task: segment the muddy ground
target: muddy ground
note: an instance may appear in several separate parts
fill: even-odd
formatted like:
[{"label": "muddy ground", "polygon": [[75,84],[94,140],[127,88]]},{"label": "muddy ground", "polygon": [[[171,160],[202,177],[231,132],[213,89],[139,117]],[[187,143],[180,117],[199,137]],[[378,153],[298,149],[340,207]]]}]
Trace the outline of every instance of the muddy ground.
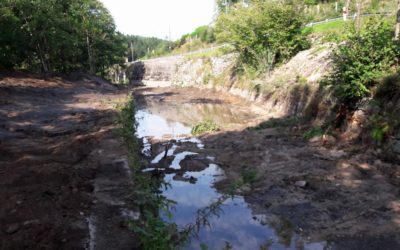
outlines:
[{"label": "muddy ground", "polygon": [[126,150],[116,130],[116,114],[115,104],[124,100],[127,91],[119,89],[102,81],[97,82],[84,77],[74,81],[70,81],[59,77],[51,77],[46,80],[33,75],[10,73],[3,73],[0,77],[0,244],[1,250],[20,249],[134,249],[137,243],[125,225],[126,217],[135,216],[128,209],[125,201],[131,187],[129,172],[126,162]]},{"label": "muddy ground", "polygon": [[[83,79],[71,81],[55,77],[46,80],[25,74],[2,74],[0,80],[0,249],[134,249],[138,243],[126,226],[126,221],[137,216],[129,207],[130,172],[126,162],[126,150],[116,130],[115,120],[116,114],[115,103],[120,102],[126,94],[126,90],[120,90],[110,85]],[[254,212],[267,214],[266,223],[271,223],[276,216],[289,222],[277,227],[284,239],[295,232],[313,241],[327,240],[334,243],[332,249],[400,249],[400,166],[379,160],[375,151],[359,145],[339,142],[324,143],[320,140],[310,142],[302,139],[302,129],[267,129],[248,132],[245,128],[258,122],[265,115],[259,107],[233,97],[216,92],[185,88],[168,88],[164,89],[143,89],[136,91],[139,103],[155,102],[178,105],[188,102],[229,102],[260,112],[260,117],[243,121],[242,125],[202,136],[206,154],[216,157],[215,161],[224,169],[228,178],[216,185],[218,189],[225,190],[234,182],[250,175],[250,183],[235,191],[244,195]],[[183,168],[202,169],[208,164],[203,159],[188,158],[182,164]],[[152,150],[159,151],[163,150],[162,142],[156,142]]]},{"label": "muddy ground", "polygon": [[[205,150],[199,150],[189,144],[180,145],[180,151],[196,152],[215,157],[215,162],[225,170],[227,179],[216,184],[217,189],[227,191],[232,184],[245,178],[249,183],[234,191],[238,194],[242,194],[251,206],[255,214],[266,214],[265,223],[273,224],[283,241],[290,241],[291,236],[296,233],[311,242],[328,241],[331,249],[400,249],[400,165],[387,163],[379,159],[376,151],[366,146],[331,139],[327,141],[322,138],[315,138],[309,142],[302,137],[306,128],[272,128],[255,131],[250,131],[245,128],[258,123],[259,119],[243,121],[242,126],[212,134],[207,134],[200,137],[205,145]],[[135,92],[138,102],[142,104],[158,102],[166,106],[182,105],[186,103],[197,103],[202,97],[202,101],[237,103],[253,109],[257,109],[250,103],[212,91],[204,92],[188,88],[168,88],[158,89],[144,88]],[[207,165],[207,160],[203,157],[189,157],[181,163],[182,168],[176,178],[186,171],[204,169]],[[153,156],[163,151],[165,142],[155,141],[153,147]],[[154,167],[168,167],[172,159],[167,158]],[[196,181],[191,178],[186,181]]]}]

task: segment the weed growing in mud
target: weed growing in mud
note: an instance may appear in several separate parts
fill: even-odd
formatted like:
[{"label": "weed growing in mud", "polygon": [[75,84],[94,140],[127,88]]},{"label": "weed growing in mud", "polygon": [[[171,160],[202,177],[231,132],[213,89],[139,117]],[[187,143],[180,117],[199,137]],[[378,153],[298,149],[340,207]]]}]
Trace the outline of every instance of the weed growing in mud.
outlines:
[{"label": "weed growing in mud", "polygon": [[140,158],[138,153],[139,151],[139,142],[135,135],[136,127],[137,126],[134,115],[136,111],[132,96],[128,95],[124,103],[118,103],[116,107],[118,111],[118,123],[120,124],[119,133],[124,140],[128,149],[129,153],[128,155],[129,165],[135,169],[140,168]]},{"label": "weed growing in mud", "polygon": [[208,132],[215,132],[220,130],[220,129],[216,123],[211,120],[205,120],[197,124],[192,128],[191,132],[193,135],[197,135],[202,134]]},{"label": "weed growing in mud", "polygon": [[258,126],[248,128],[248,130],[254,130],[252,131],[260,130],[268,128],[287,127],[295,126],[296,125],[302,122],[302,120],[300,117],[294,116],[295,117],[276,118],[272,118],[257,125]]},{"label": "weed growing in mud", "polygon": [[141,170],[142,162],[139,153],[140,145],[138,140],[135,135],[136,128],[135,113],[135,105],[132,97],[130,94],[124,104],[118,104],[117,108],[119,111],[118,121],[120,125],[120,134],[123,138],[128,148],[128,155],[129,165],[132,170],[132,177],[135,188],[132,194],[132,199],[135,205],[139,207],[140,215],[139,220],[129,222],[129,228],[138,235],[141,244],[144,249],[175,249],[176,243],[172,236],[173,234],[172,229],[176,228],[176,224],[169,224],[163,221],[159,215],[159,211],[165,211],[168,216],[173,201],[167,199],[158,192],[159,188],[163,185],[167,186],[168,184],[153,178],[149,175],[144,174]]},{"label": "weed growing in mud", "polygon": [[325,130],[321,127],[314,127],[316,128],[312,128],[307,131],[303,134],[303,138],[307,140],[308,140],[312,138],[317,136],[321,136],[325,134]]},{"label": "weed growing in mud", "polygon": [[242,175],[242,177],[243,183],[253,185],[258,179],[257,171],[255,170],[244,170],[241,175]]}]

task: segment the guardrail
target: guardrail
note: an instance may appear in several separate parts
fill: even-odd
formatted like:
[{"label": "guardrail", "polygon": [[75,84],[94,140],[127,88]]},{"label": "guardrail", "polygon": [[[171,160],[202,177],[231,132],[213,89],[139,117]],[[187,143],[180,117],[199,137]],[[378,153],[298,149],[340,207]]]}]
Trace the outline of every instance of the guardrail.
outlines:
[{"label": "guardrail", "polygon": [[[160,58],[182,57],[199,53],[203,53],[211,51],[220,48],[228,46],[228,44],[223,44],[221,45],[215,46],[194,51],[176,54],[172,54],[164,56],[142,60],[138,60],[133,62],[129,62],[127,63],[128,65],[132,63],[134,63],[138,61],[145,61],[156,60]],[[318,21],[314,21],[307,24],[303,27],[312,27],[319,24],[327,23],[332,22],[343,19],[343,15],[339,17],[329,18],[324,20]],[[395,14],[393,13],[387,12],[383,12],[381,13],[365,13],[361,15],[362,17],[371,16],[391,16]],[[347,17],[350,19],[356,19],[357,15],[358,14],[354,14]]]},{"label": "guardrail", "polygon": [[[306,27],[312,27],[319,24],[327,23],[343,19],[343,16],[341,16],[339,17],[329,18],[324,20],[318,21],[314,21],[309,23],[304,26]],[[369,16],[390,16],[395,14],[393,13],[388,12],[384,12],[382,13],[365,13],[361,15],[362,17]],[[347,17],[350,19],[356,19],[357,15],[356,13]]]}]

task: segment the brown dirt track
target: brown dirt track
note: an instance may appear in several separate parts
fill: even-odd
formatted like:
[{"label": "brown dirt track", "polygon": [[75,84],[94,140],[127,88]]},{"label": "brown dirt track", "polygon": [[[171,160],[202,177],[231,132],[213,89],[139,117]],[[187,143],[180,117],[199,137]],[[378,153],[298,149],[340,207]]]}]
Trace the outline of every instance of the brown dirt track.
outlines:
[{"label": "brown dirt track", "polygon": [[[125,249],[117,244],[129,245],[132,250],[134,240],[128,231],[121,224],[120,218],[106,211],[113,207],[99,199],[100,180],[104,174],[121,183],[120,178],[125,180],[125,187],[129,181],[121,168],[120,159],[125,157],[126,151],[115,129],[116,112],[114,103],[124,97],[126,92],[103,82],[98,83],[88,80],[75,81],[73,82],[57,77],[50,78],[46,80],[32,75],[12,73],[0,74],[0,205],[0,249],[89,249],[95,245],[97,249],[105,249],[99,239],[93,239],[94,232],[90,233],[89,218],[95,218],[98,225],[106,217],[109,221],[108,229],[96,228],[97,235],[108,234],[104,239],[110,239],[107,244],[116,249]],[[122,185],[117,192],[118,185],[113,185],[115,195],[122,197]],[[122,236],[119,244],[114,238],[114,233]]]}]

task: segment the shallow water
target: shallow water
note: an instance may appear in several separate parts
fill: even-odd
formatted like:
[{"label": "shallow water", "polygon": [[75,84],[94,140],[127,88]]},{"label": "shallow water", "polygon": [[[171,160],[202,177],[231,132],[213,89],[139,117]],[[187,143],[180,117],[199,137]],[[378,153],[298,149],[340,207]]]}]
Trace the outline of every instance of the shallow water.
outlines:
[{"label": "shallow water", "polygon": [[[213,187],[214,183],[224,177],[224,171],[214,163],[210,163],[207,168],[201,171],[188,171],[183,175],[187,180],[191,177],[197,181],[193,182],[183,181],[174,178],[176,174],[166,174],[164,178],[171,186],[161,190],[165,197],[177,202],[172,212],[172,221],[182,228],[196,220],[196,214],[199,209],[203,209],[214,203],[219,199],[224,198],[219,212],[208,217],[209,226],[201,228],[197,238],[193,239],[184,249],[200,249],[200,245],[204,244],[210,249],[222,249],[228,244],[235,249],[260,249],[260,246],[269,246],[269,249],[298,249],[299,239],[295,233],[289,231],[289,240],[287,231],[278,234],[274,227],[264,222],[265,215],[254,215],[242,196],[229,197],[220,193]],[[146,138],[154,138],[159,139],[167,137],[182,142],[195,144],[201,152],[186,151],[175,143],[168,151],[168,156],[175,157],[168,168],[175,169],[181,169],[180,163],[189,155],[199,155],[211,161],[215,160],[215,156],[202,154],[201,149],[205,147],[199,139],[190,137],[182,138],[182,134],[190,136],[193,120],[188,119],[188,114],[197,114],[208,113],[199,111],[199,104],[193,104],[193,111],[187,104],[184,112],[174,112],[172,119],[166,117],[173,108],[169,107],[144,107],[137,112],[136,117],[138,123],[137,136],[144,139],[145,145],[144,151],[150,153],[150,145]],[[220,115],[227,122],[236,122],[241,115],[235,113],[235,107],[223,107],[213,108],[207,103],[207,110],[231,110]],[[316,250],[326,248],[326,242],[317,243],[301,244],[302,249]],[[151,163],[156,164],[162,159],[165,153],[163,152],[152,157]],[[200,120],[210,117],[196,117]],[[143,171],[151,171],[155,169],[150,168]],[[167,216],[163,216],[164,220],[169,220]]]}]

